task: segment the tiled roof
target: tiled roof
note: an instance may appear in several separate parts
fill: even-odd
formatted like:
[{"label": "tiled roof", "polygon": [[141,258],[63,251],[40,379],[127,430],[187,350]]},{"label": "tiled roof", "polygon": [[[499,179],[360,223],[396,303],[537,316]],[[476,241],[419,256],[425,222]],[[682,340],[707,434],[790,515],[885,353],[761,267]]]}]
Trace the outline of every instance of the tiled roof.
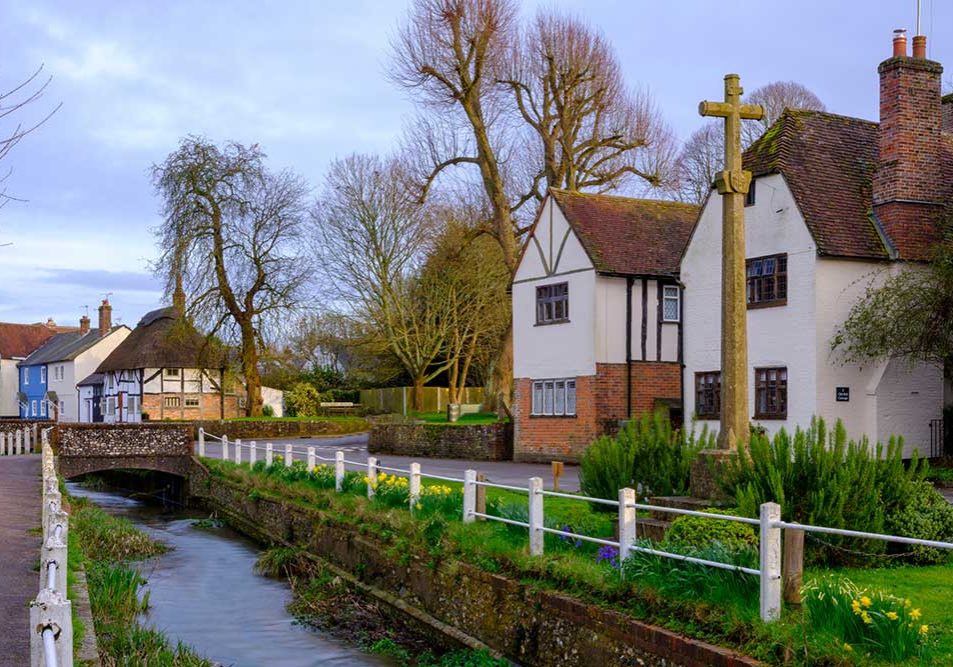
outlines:
[{"label": "tiled roof", "polygon": [[173,306],[152,311],[144,315],[132,332],[98,367],[97,373],[147,368],[220,368],[223,362],[220,350],[186,320],[181,318]]},{"label": "tiled roof", "polygon": [[681,256],[686,246],[699,211],[697,206],[683,203],[571,192],[552,189],[551,194],[581,242],[596,270],[600,272],[626,275],[667,276],[677,275]]},{"label": "tiled roof", "polygon": [[[779,120],[745,152],[744,166],[756,176],[774,173],[783,174],[818,248],[819,254],[855,258],[888,259],[890,254],[872,214],[871,185],[878,157],[878,123],[823,112],[788,109]],[[888,238],[888,242],[907,259],[924,259],[921,252],[912,250],[914,239]],[[949,172],[953,179],[953,138],[945,134],[940,168]]]},{"label": "tiled roof", "polygon": [[43,324],[27,324],[5,323],[0,322],[0,358],[7,359],[17,358],[22,359],[28,356],[47,340],[57,333],[57,329]]},{"label": "tiled roof", "polygon": [[[29,366],[71,360],[87,350],[104,338],[97,327],[84,334],[77,331],[57,334],[48,339],[41,347],[27,357],[24,361],[20,362],[20,366]],[[111,328],[109,334],[125,326],[124,325],[118,325]]]},{"label": "tiled roof", "polygon": [[97,386],[102,384],[104,379],[104,375],[100,373],[92,373],[82,380],[76,384],[79,386]]}]

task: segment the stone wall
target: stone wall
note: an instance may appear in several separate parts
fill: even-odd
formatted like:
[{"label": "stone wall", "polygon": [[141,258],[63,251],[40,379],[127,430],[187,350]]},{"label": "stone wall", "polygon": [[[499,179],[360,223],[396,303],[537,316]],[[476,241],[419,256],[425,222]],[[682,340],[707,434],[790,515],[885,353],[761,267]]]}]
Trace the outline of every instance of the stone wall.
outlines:
[{"label": "stone wall", "polygon": [[757,662],[726,649],[688,638],[562,594],[545,590],[456,561],[441,560],[437,565],[415,557],[398,562],[391,554],[393,549],[369,536],[357,534],[316,510],[262,498],[252,499],[244,487],[217,479],[212,480],[201,466],[195,465],[189,482],[194,493],[238,529],[265,543],[294,543],[348,571],[367,584],[488,645],[519,664],[546,667],[626,667],[645,666],[654,667],[753,666]]},{"label": "stone wall", "polygon": [[193,438],[197,438],[198,428],[203,428],[206,432],[219,437],[226,435],[232,440],[239,438],[243,440],[259,440],[269,438],[277,439],[310,436],[329,436],[363,432],[371,428],[367,422],[361,419],[335,420],[285,420],[264,418],[260,420],[248,421],[231,421],[209,420],[190,422]]},{"label": "stone wall", "polygon": [[480,425],[452,425],[392,422],[375,424],[371,429],[368,442],[368,452],[395,455],[493,461],[498,460],[511,460],[513,456],[512,425],[507,423]]},{"label": "stone wall", "polygon": [[11,419],[10,420],[4,419],[0,421],[0,433],[7,434],[11,434],[17,431],[21,431],[25,427],[33,428],[34,423],[38,425],[37,437],[39,437],[39,430],[52,424],[51,422],[46,421]]},{"label": "stone wall", "polygon": [[183,425],[145,423],[141,424],[73,424],[59,423],[53,433],[54,449],[58,455],[58,463],[61,475],[66,478],[103,470],[124,469],[146,469],[163,471],[182,476],[188,475],[192,452],[191,428]]}]

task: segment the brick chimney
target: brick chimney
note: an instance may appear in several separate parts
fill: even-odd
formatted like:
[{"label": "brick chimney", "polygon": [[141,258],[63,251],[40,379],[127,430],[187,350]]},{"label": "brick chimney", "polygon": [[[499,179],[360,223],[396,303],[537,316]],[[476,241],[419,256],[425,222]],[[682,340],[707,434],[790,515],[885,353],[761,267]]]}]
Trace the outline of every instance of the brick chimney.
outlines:
[{"label": "brick chimney", "polygon": [[47,321],[45,326],[51,329],[55,329],[57,325],[55,321],[51,316]]},{"label": "brick chimney", "polygon": [[934,222],[942,205],[946,189],[941,166],[941,77],[943,69],[940,63],[926,59],[926,38],[920,34],[914,38],[914,57],[907,56],[905,31],[894,31],[893,56],[879,65],[880,93],[879,159],[872,183],[872,196],[875,214],[901,257],[908,259],[924,259],[935,239]]},{"label": "brick chimney", "polygon": [[79,330],[81,335],[87,334],[90,330],[90,319],[87,315],[83,315],[80,319],[80,325]]},{"label": "brick chimney", "polygon": [[99,317],[99,331],[101,336],[108,334],[112,327],[111,318],[112,307],[107,299],[104,299],[98,309]]},{"label": "brick chimney", "polygon": [[953,133],[953,92],[943,97],[941,110],[942,120],[942,132],[949,133]]}]

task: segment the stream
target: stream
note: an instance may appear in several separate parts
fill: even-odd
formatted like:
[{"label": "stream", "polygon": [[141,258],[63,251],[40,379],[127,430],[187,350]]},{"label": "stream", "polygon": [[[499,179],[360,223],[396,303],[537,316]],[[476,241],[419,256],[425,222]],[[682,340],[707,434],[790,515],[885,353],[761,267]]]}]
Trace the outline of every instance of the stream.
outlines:
[{"label": "stream", "polygon": [[193,512],[163,513],[158,507],[112,492],[86,489],[75,483],[66,483],[70,494],[88,498],[110,514],[123,516],[173,550],[137,565],[148,583],[150,607],[140,622],[165,632],[172,644],[181,641],[212,661],[228,666],[253,666],[308,667],[319,665],[338,667],[394,665],[390,659],[364,653],[346,642],[298,624],[286,608],[292,597],[287,582],[255,574],[254,565],[260,550],[254,543],[229,528],[196,529],[191,522],[204,516]]}]

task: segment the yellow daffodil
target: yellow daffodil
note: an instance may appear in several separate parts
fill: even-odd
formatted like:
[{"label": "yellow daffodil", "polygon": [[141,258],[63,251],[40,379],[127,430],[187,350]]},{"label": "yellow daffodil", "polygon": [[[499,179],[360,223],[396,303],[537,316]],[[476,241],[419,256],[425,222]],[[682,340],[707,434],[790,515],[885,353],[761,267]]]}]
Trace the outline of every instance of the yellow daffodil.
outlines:
[{"label": "yellow daffodil", "polygon": [[872,619],[869,614],[868,612],[864,611],[861,613],[861,617],[864,624],[870,624],[872,623]]},{"label": "yellow daffodil", "polygon": [[914,608],[910,613],[911,618],[915,620],[919,619],[921,616],[921,612],[919,608]]},{"label": "yellow daffodil", "polygon": [[924,624],[920,626],[919,631],[922,634],[927,634],[929,630],[929,626]]},{"label": "yellow daffodil", "polygon": [[843,647],[845,651],[850,652],[854,651],[853,650],[853,648],[849,643],[845,643]]},{"label": "yellow daffodil", "polygon": [[860,601],[858,600],[853,600],[851,604],[851,608],[852,610],[855,614],[859,614],[861,612],[861,608]]},{"label": "yellow daffodil", "polygon": [[862,606],[865,607],[870,607],[872,603],[870,598],[867,596],[862,596],[860,600]]},{"label": "yellow daffodil", "polygon": [[887,618],[891,620],[896,620],[898,619],[898,615],[895,611],[890,611],[886,613]]}]

